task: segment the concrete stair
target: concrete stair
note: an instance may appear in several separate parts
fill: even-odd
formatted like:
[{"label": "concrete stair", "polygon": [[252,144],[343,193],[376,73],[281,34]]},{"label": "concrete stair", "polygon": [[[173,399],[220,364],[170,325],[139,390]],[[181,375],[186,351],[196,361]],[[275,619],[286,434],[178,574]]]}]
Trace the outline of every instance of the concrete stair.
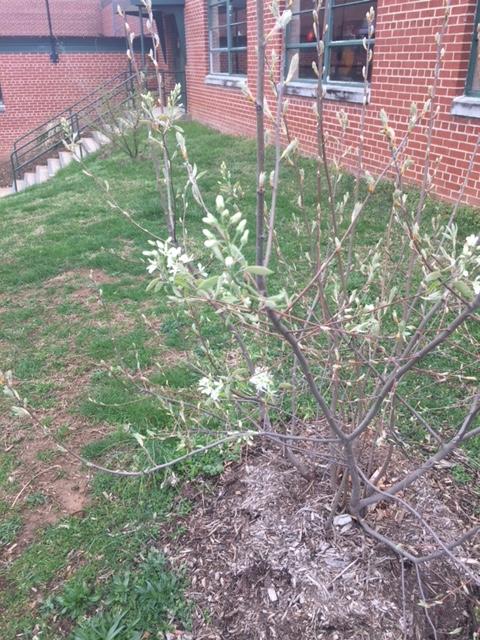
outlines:
[{"label": "concrete stair", "polygon": [[44,182],[48,180],[49,178],[48,170],[48,166],[46,165],[38,165],[36,166],[35,175],[35,184],[39,184]]},{"label": "concrete stair", "polygon": [[93,138],[99,146],[102,146],[110,143],[111,141],[105,134],[100,131],[96,130],[92,132],[92,136]]},{"label": "concrete stair", "polygon": [[34,171],[29,171],[31,172],[26,172],[24,175],[25,187],[27,187],[32,186],[36,184],[36,172]]},{"label": "concrete stair", "polygon": [[63,168],[69,165],[73,160],[73,156],[72,152],[68,151],[64,150],[66,151],[60,151],[59,153],[58,160],[59,158],[60,167]]},{"label": "concrete stair", "polygon": [[57,155],[47,159],[45,164],[36,165],[34,169],[25,173],[22,178],[17,179],[17,192],[12,184],[10,187],[0,188],[0,198],[17,193],[31,186],[45,182],[56,175],[59,170],[67,166],[74,160],[80,160],[97,151],[103,146],[111,142],[107,135],[99,131],[94,130],[87,136],[82,137],[72,150],[63,150],[57,151]]},{"label": "concrete stair", "polygon": [[61,163],[59,158],[48,158],[47,163],[48,173],[49,177],[53,177],[61,168]]},{"label": "concrete stair", "polygon": [[95,140],[93,137],[85,137],[80,140],[80,143],[83,151],[87,154],[96,152],[100,147],[100,146]]}]

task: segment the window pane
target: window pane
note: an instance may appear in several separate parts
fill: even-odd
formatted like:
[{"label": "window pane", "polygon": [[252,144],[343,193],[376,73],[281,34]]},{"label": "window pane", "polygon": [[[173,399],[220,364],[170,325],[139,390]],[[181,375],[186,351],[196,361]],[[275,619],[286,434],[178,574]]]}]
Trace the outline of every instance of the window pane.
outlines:
[{"label": "window pane", "polygon": [[225,26],[227,23],[227,12],[226,3],[210,7],[210,27]]},{"label": "window pane", "polygon": [[[340,81],[361,82],[365,81],[362,74],[362,69],[366,62],[366,52],[362,45],[347,45],[345,46],[333,46],[330,50],[330,59],[329,80]],[[371,72],[372,66],[370,63],[369,68],[368,80],[371,81]]]},{"label": "window pane", "polygon": [[[302,13],[294,14],[291,21],[288,26],[287,37],[288,43],[292,44],[307,43],[315,43],[316,39],[313,27],[313,16],[311,10]],[[323,12],[322,10],[320,18],[323,25]]]},{"label": "window pane", "polygon": [[234,48],[243,47],[247,47],[247,24],[246,22],[231,24],[232,38],[231,46]]},{"label": "window pane", "polygon": [[478,56],[474,64],[474,68],[471,87],[471,91],[478,92],[480,92],[480,59]]},{"label": "window pane", "polygon": [[232,59],[232,74],[245,75],[247,74],[247,51],[232,51],[231,55]]},{"label": "window pane", "polygon": [[228,48],[227,27],[220,27],[218,28],[211,29],[210,36],[210,45],[212,49],[224,48]]},{"label": "window pane", "polygon": [[231,22],[244,22],[247,20],[246,9],[246,0],[230,0],[231,16]]},{"label": "window pane", "polygon": [[336,6],[332,10],[333,16],[332,41],[362,39],[368,35],[368,24],[366,18],[366,13],[372,5],[376,10],[376,2],[366,2],[361,4],[348,6],[338,6],[340,4],[337,0]]},{"label": "window pane", "polygon": [[311,14],[316,4],[316,0],[294,0],[290,9],[294,12],[309,11]]},{"label": "window pane", "polygon": [[228,62],[228,52],[211,52],[211,71],[214,73],[229,73]]},{"label": "window pane", "polygon": [[317,79],[312,67],[312,62],[317,60],[317,56],[316,47],[301,49],[289,49],[287,59],[287,68],[289,68],[291,59],[295,53],[299,53],[299,66],[297,79]]},{"label": "window pane", "polygon": [[211,73],[229,73],[245,75],[247,71],[247,51],[237,51],[247,47],[247,23],[246,0],[222,0],[218,1],[212,0],[210,4],[209,16],[211,63]]}]

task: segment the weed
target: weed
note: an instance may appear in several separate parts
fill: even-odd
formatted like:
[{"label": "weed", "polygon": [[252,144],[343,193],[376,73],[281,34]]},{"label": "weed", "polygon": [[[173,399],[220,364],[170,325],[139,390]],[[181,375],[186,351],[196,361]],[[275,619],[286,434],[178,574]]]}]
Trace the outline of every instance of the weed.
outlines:
[{"label": "weed", "polygon": [[74,620],[78,619],[82,615],[99,600],[99,596],[94,591],[90,585],[84,580],[80,581],[75,579],[65,585],[62,595],[56,598],[56,604],[60,613]]},{"label": "weed", "polygon": [[0,522],[0,546],[7,546],[13,544],[14,541],[22,526],[22,518],[17,514],[15,514]]}]

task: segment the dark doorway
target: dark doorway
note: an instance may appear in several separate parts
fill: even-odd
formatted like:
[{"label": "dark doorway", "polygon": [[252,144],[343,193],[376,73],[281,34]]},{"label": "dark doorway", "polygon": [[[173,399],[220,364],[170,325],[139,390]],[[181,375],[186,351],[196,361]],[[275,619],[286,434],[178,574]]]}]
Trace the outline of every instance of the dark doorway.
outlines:
[{"label": "dark doorway", "polygon": [[162,68],[165,72],[165,90],[167,94],[172,90],[175,84],[180,84],[182,88],[182,100],[185,110],[187,109],[186,76],[185,70],[186,62],[186,50],[184,16],[184,6],[171,6],[165,5],[160,9],[154,10],[154,16],[161,44]]}]

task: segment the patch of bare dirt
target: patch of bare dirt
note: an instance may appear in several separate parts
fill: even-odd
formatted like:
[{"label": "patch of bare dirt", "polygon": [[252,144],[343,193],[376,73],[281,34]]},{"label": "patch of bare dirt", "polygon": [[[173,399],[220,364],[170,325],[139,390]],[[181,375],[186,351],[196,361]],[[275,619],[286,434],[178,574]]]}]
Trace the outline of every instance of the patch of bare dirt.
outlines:
[{"label": "patch of bare dirt", "polygon": [[[0,552],[0,560],[9,561],[18,556],[35,537],[38,530],[68,515],[82,515],[89,503],[89,488],[90,474],[76,461],[58,449],[51,437],[36,427],[19,428],[18,420],[12,417],[8,405],[2,405],[5,411],[0,413],[0,449],[15,456],[18,464],[8,478],[14,490],[0,491],[0,498],[21,511],[23,525],[14,544]],[[116,330],[130,330],[139,320],[138,315],[126,314],[120,305],[110,304],[103,309],[98,290],[103,284],[115,282],[115,278],[98,269],[78,269],[64,272],[44,282],[41,289],[22,289],[14,298],[15,306],[28,308],[34,305],[40,308],[50,322],[59,320],[57,309],[61,302],[74,301],[85,307],[86,312],[68,315],[68,322],[84,322],[96,327],[111,326]],[[71,411],[90,384],[92,370],[98,370],[98,363],[79,358],[74,335],[68,338],[70,353],[63,359],[61,367],[56,366],[45,381],[52,384],[53,403],[51,407],[43,412],[43,418],[50,421],[53,430],[68,424],[68,432],[64,434],[66,447],[79,453],[85,445],[106,435],[109,427],[93,427],[91,423]],[[30,331],[30,339],[40,348],[48,348],[53,336],[43,336],[43,326]],[[166,350],[161,357],[163,366],[170,366],[187,358],[186,353]],[[160,321],[152,317],[150,329],[153,335],[160,325]],[[13,301],[12,294],[6,294],[3,301]],[[71,289],[66,296],[64,290],[68,285]]]},{"label": "patch of bare dirt", "polygon": [[[92,475],[66,454],[57,449],[52,439],[46,434],[41,432],[35,427],[23,429],[21,438],[15,438],[15,431],[18,435],[18,423],[9,420],[9,424],[4,424],[3,439],[7,451],[12,447],[19,464],[10,474],[9,481],[19,489],[1,497],[12,507],[20,507],[22,518],[22,528],[14,544],[4,549],[0,556],[5,562],[13,559],[34,539],[38,529],[54,523],[66,516],[82,516],[89,503],[89,483]],[[68,446],[74,450],[79,450],[98,436],[98,430],[93,434],[91,426],[81,419],[73,419],[65,414],[59,409],[69,426],[69,432],[67,436]],[[6,444],[13,441],[13,445]]]},{"label": "patch of bare dirt", "polygon": [[[14,456],[18,463],[8,479],[16,491],[0,491],[2,499],[11,506],[20,508],[23,526],[14,544],[3,550],[0,556],[3,561],[8,561],[17,556],[34,538],[38,530],[68,515],[82,515],[89,502],[89,488],[90,474],[79,464],[57,448],[52,438],[38,427],[19,428],[18,420],[10,415],[8,407],[4,405],[5,412],[0,417],[0,446],[3,451]],[[53,386],[54,405],[43,413],[44,419],[50,420],[54,433],[59,426],[68,425],[68,432],[64,434],[66,446],[79,453],[85,445],[106,435],[108,428],[95,428],[86,420],[72,413],[72,409],[88,387],[94,363],[80,363],[72,337],[71,351],[62,364],[50,373],[48,380]],[[76,300],[86,305],[91,313],[99,307],[98,293],[95,287],[115,280],[100,270],[76,270],[63,273],[45,282],[41,290],[23,290],[15,299],[16,306],[32,306],[33,300],[47,310],[49,319],[55,319],[57,305],[64,300],[63,287],[69,284],[76,288],[68,296],[67,300]],[[127,326],[131,319],[119,313],[115,320],[115,326]],[[100,325],[97,317],[88,315],[87,321]],[[51,296],[44,293],[49,288],[59,289]],[[43,340],[36,336],[39,346]]]},{"label": "patch of bare dirt", "polygon": [[[403,598],[401,568],[393,552],[367,536],[353,521],[336,527],[331,534],[324,528],[331,498],[328,480],[306,481],[269,450],[262,450],[227,472],[212,495],[197,497],[195,509],[183,523],[186,531],[175,543],[164,541],[163,548],[175,566],[185,567],[191,584],[188,594],[195,604],[194,639],[199,640],[418,640],[457,638],[471,640],[473,632],[473,596],[449,559],[436,560],[422,570],[422,582],[436,636],[418,603],[421,599],[415,569],[405,564]],[[413,501],[447,541],[458,534],[455,515],[440,501],[434,487],[422,482]],[[432,545],[431,537],[408,516],[376,510],[372,521],[383,533],[405,539],[426,552]]]},{"label": "patch of bare dirt", "polygon": [[61,287],[69,285],[77,287],[69,296],[71,300],[87,304],[89,306],[93,305],[97,306],[99,299],[99,294],[98,289],[105,284],[110,284],[115,282],[115,278],[106,274],[103,270],[97,269],[88,270],[86,269],[79,269],[77,270],[67,271],[44,282],[44,287]]}]

